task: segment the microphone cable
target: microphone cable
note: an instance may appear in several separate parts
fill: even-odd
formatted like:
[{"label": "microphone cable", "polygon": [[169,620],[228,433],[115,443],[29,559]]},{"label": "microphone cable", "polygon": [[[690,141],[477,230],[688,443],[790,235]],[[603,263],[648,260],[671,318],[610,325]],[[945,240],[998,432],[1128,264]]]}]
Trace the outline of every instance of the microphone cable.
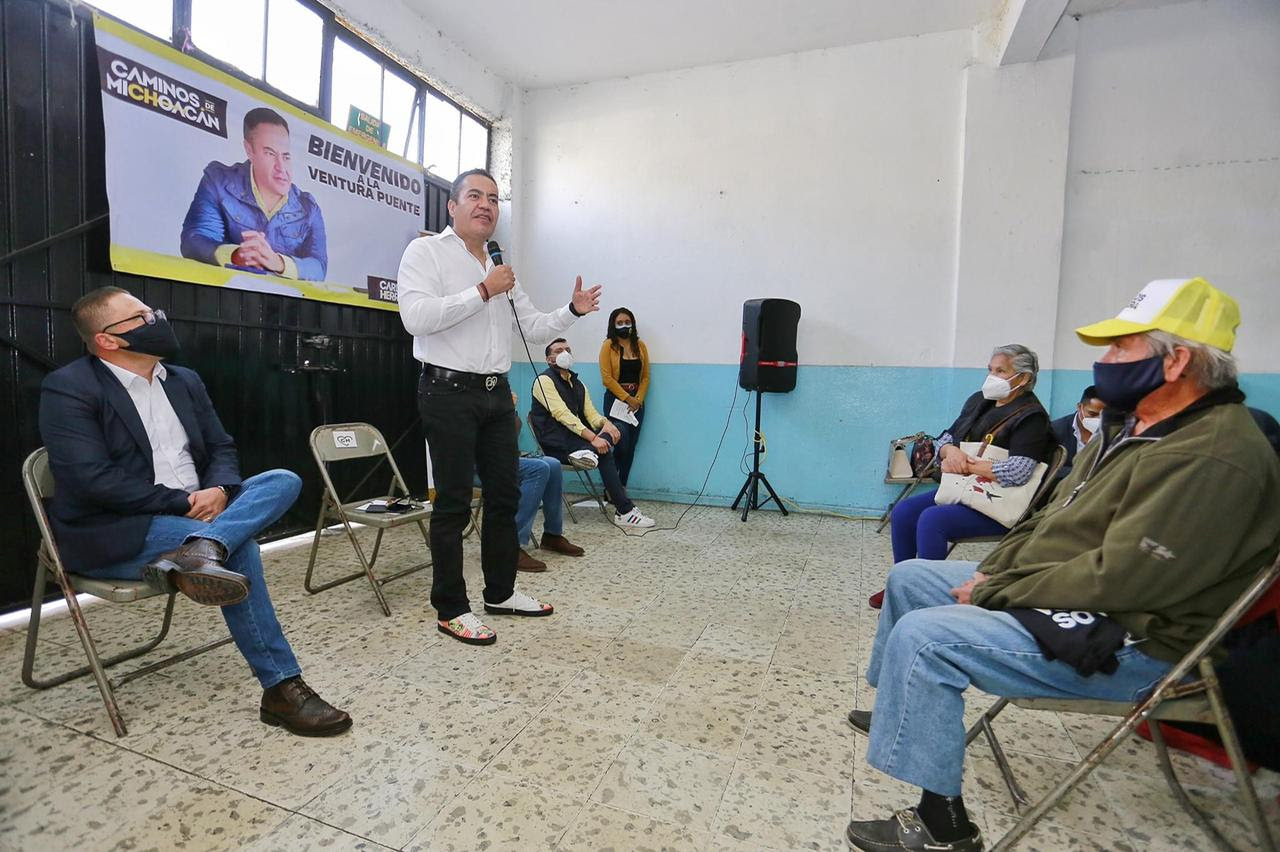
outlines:
[{"label": "microphone cable", "polygon": [[[675,524],[669,527],[657,526],[645,529],[632,529],[624,528],[610,521],[610,526],[625,537],[642,537],[652,532],[675,531],[689,511],[698,504],[705,492],[711,474],[720,454],[736,405],[739,387],[735,381],[733,398],[729,404],[725,422],[710,464],[707,470],[699,490],[693,501],[687,505],[677,518]],[[509,289],[506,296],[530,366],[534,374],[534,386],[541,388],[537,380],[539,372],[532,358],[531,352]],[[500,247],[496,241],[488,241],[486,248],[495,265],[503,265]],[[544,389],[541,403],[549,410]],[[535,434],[534,439],[536,444],[537,438]]]}]

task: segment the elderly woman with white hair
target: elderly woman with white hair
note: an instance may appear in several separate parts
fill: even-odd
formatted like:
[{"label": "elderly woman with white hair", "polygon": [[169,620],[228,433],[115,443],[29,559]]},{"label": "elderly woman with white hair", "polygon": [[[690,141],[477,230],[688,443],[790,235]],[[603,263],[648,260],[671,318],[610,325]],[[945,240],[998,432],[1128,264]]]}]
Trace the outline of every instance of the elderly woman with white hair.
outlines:
[{"label": "elderly woman with white hair", "polygon": [[[937,445],[943,473],[978,474],[994,479],[1003,486],[1022,486],[1030,480],[1038,463],[1047,461],[1056,443],[1051,434],[1048,414],[1033,392],[1039,367],[1037,354],[1019,343],[995,347],[988,364],[988,374],[981,389],[968,398],[955,422],[941,436]],[[908,498],[897,504],[891,518],[891,535],[894,564],[910,558],[945,559],[950,541],[977,536],[1003,535],[1007,530],[1002,524],[965,505],[936,505],[933,491]],[[971,458],[957,446],[964,441],[982,442],[991,436],[989,443],[1008,451],[1008,459],[997,461]],[[872,596],[870,605],[878,609],[883,592]]]}]

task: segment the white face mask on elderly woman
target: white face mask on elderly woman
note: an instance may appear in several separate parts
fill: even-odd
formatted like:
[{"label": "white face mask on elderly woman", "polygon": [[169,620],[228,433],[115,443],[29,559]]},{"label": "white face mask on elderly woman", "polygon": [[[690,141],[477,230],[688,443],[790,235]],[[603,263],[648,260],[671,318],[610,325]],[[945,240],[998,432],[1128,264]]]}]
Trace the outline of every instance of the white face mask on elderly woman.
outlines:
[{"label": "white face mask on elderly woman", "polygon": [[989,400],[999,401],[1005,399],[1015,390],[1008,380],[991,374],[988,374],[982,386],[981,391],[984,397]]}]

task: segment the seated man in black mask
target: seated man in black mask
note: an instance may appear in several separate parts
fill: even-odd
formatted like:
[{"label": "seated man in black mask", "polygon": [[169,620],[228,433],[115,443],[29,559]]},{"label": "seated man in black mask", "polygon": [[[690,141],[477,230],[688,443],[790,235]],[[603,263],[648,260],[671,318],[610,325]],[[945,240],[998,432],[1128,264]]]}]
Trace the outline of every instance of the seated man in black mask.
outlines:
[{"label": "seated man in black mask", "polygon": [[161,592],[179,591],[199,604],[219,606],[233,639],[263,688],[260,720],[299,735],[324,736],[345,732],[353,724],[348,714],[329,705],[302,680],[300,667],[277,619],[266,585],[258,546],[253,537],[279,519],[296,500],[302,481],[289,470],[270,470],[242,480],[234,440],[225,431],[196,372],[167,362],[179,352],[178,342],[162,310],[154,310],[122,288],[104,286],[83,296],[72,307],[72,320],[90,352],[47,376],[40,398],[39,427],[57,489],[48,511],[62,559],[70,572],[93,577],[146,580]]},{"label": "seated man in black mask", "polygon": [[625,529],[653,527],[655,522],[641,513],[629,498],[620,478],[611,451],[620,438],[617,428],[593,406],[587,389],[572,369],[574,364],[571,348],[563,338],[557,338],[545,348],[548,367],[535,381],[532,392],[531,422],[536,439],[545,453],[566,463],[585,468],[597,467],[609,499],[615,507],[614,523]]}]

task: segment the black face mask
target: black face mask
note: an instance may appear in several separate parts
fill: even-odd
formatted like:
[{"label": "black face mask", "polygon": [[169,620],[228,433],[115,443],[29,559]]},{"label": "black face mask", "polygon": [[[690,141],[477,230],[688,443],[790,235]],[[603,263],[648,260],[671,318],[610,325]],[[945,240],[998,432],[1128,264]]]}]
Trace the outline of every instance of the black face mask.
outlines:
[{"label": "black face mask", "polygon": [[1096,362],[1093,367],[1094,383],[1097,389],[1097,397],[1111,407],[1124,411],[1132,411],[1142,399],[1165,384],[1163,356],[1154,356],[1141,360],[1124,363],[1108,363]]},{"label": "black face mask", "polygon": [[177,355],[180,349],[180,345],[166,317],[156,316],[154,324],[146,324],[122,333],[109,332],[127,342],[130,351],[165,359],[171,358]]},{"label": "black face mask", "polygon": [[623,338],[629,337],[632,333],[632,326],[615,326],[614,331],[617,336]]}]

